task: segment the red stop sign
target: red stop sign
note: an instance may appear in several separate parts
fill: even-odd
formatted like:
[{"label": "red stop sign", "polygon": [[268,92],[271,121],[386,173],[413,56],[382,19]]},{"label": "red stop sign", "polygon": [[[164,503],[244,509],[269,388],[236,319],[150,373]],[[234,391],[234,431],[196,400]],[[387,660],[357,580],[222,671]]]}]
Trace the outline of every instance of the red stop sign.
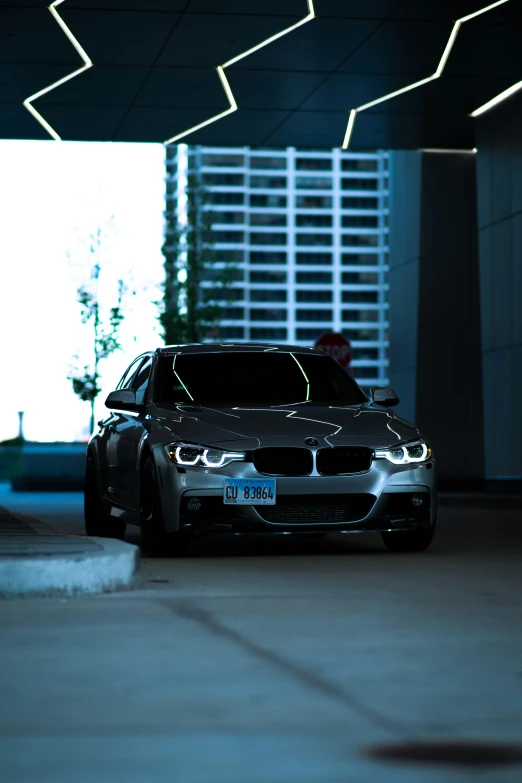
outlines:
[{"label": "red stop sign", "polygon": [[352,349],[350,343],[342,334],[333,332],[324,332],[317,340],[314,347],[318,348],[329,354],[333,358],[344,368],[348,367],[352,358]]}]

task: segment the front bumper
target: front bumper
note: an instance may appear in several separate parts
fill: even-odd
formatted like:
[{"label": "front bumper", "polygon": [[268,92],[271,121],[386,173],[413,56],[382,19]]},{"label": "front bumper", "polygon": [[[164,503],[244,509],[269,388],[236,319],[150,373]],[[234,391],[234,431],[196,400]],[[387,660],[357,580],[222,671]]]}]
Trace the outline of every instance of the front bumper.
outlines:
[{"label": "front bumper", "polygon": [[[276,506],[259,506],[243,507],[224,505],[221,498],[197,496],[198,503],[194,504],[194,496],[182,499],[180,511],[180,529],[196,535],[215,533],[256,533],[381,532],[392,530],[410,530],[431,525],[431,493],[423,488],[416,493],[385,494],[378,500],[371,495],[311,496],[307,499],[297,496],[281,496]],[[413,507],[412,499],[422,505]],[[345,518],[339,521],[343,511]],[[364,506],[370,509],[366,514]],[[195,511],[194,505],[200,505]]]},{"label": "front bumper", "polygon": [[359,474],[340,476],[322,476],[276,477],[276,504],[271,506],[237,506],[223,504],[224,477],[261,478],[251,463],[234,463],[222,469],[201,469],[179,468],[170,462],[161,448],[156,455],[165,527],[171,532],[183,530],[194,535],[217,533],[300,533],[339,532],[354,533],[396,530],[410,530],[433,525],[436,518],[436,502],[434,461],[414,466],[396,466],[386,460],[374,460],[370,470]]}]

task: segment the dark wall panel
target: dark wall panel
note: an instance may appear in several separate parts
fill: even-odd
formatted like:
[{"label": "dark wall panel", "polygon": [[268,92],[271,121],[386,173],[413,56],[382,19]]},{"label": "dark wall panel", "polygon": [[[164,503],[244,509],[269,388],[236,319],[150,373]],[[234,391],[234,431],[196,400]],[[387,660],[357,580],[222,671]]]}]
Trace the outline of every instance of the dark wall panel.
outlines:
[{"label": "dark wall panel", "polygon": [[505,488],[522,486],[522,414],[521,409],[522,387],[522,133],[522,99],[517,94],[477,119],[478,159],[478,212],[483,361],[484,381],[484,410],[486,455],[485,468],[487,477],[505,481]]},{"label": "dark wall panel", "polygon": [[483,478],[483,429],[482,386],[476,197],[475,154],[457,154],[424,153],[422,169],[422,199],[419,296],[417,375],[417,420],[421,429],[429,430],[440,464],[441,477],[460,477],[473,480]]},{"label": "dark wall panel", "polygon": [[475,156],[470,154],[398,152],[392,154],[390,192],[390,378],[402,401],[399,412],[415,421],[434,446],[441,479],[459,484],[480,482],[483,477],[483,435],[482,386],[476,202]]}]

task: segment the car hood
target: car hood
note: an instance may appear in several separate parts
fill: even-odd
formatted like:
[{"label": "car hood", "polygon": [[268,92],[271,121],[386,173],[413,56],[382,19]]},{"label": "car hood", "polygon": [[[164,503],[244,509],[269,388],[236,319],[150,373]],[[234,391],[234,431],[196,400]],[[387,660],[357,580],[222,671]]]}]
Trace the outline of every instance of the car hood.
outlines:
[{"label": "car hood", "polygon": [[246,407],[220,408],[179,405],[156,407],[151,411],[151,418],[175,438],[210,445],[226,442],[228,448],[250,449],[268,445],[302,445],[305,438],[316,438],[320,445],[368,445],[374,448],[387,446],[419,437],[419,432],[415,426],[393,414],[390,410],[369,404],[348,407],[320,406],[301,405],[280,407]]}]

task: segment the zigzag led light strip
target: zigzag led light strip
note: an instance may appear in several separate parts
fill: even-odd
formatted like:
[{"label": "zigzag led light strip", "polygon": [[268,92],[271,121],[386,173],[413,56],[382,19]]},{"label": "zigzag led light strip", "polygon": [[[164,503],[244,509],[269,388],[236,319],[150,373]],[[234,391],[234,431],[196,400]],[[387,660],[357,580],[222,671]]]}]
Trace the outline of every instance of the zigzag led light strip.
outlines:
[{"label": "zigzag led light strip", "polygon": [[49,7],[49,10],[84,62],[84,65],[70,74],[62,78],[27,98],[22,102],[25,107],[55,140],[60,141],[61,137],[32,105],[31,102],[75,77],[84,71],[90,68],[93,64],[83,48],[58,13],[55,8],[65,0],[54,0]]},{"label": "zigzag led light strip", "polygon": [[312,20],[315,16],[313,0],[307,0],[309,12],[307,16],[298,22],[278,33],[272,36],[255,46],[233,58],[221,65],[217,66],[217,72],[229,103],[228,109],[166,140],[164,143],[169,144],[176,142],[188,135],[236,111],[238,107],[228,81],[225,74],[224,69],[266,46],[272,42]]},{"label": "zigzag led light strip", "polygon": [[[346,132],[342,145],[342,149],[347,149],[349,145],[357,113],[393,98],[408,91],[415,89],[429,82],[439,78],[443,72],[459,31],[462,24],[508,1],[509,0],[497,0],[497,1],[468,15],[457,20],[454,24],[451,33],[436,70],[432,75],[365,104],[350,111]],[[482,110],[486,110],[483,106]],[[480,112],[480,108],[476,111]]]},{"label": "zigzag led light strip", "polygon": [[472,118],[478,116],[492,108],[503,101],[522,88],[522,81],[519,81],[484,104],[469,114]]}]

